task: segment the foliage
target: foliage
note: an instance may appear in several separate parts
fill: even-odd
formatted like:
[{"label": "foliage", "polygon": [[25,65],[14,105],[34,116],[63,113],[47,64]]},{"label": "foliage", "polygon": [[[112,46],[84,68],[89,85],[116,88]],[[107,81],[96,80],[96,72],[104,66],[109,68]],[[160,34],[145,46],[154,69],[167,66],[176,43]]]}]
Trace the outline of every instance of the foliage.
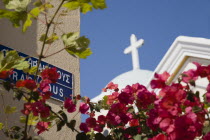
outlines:
[{"label": "foliage", "polygon": [[[109,83],[106,88],[103,89],[105,93],[108,90],[113,91],[112,94],[105,96],[102,100],[97,103],[88,103],[90,108],[90,112],[86,113],[90,116],[85,122],[80,124],[80,128],[84,133],[79,134],[78,139],[87,139],[122,140],[181,140],[190,139],[188,140],[199,139],[208,140],[210,137],[209,115],[210,99],[210,83],[207,84],[206,90],[202,93],[196,90],[196,84],[199,79],[205,78],[210,82],[210,65],[206,66],[202,66],[195,62],[197,69],[191,69],[182,73],[178,80],[178,82],[169,84],[167,82],[170,76],[166,71],[162,74],[155,74],[154,78],[151,82],[151,86],[154,91],[150,91],[138,83],[131,86],[128,85],[119,92],[118,87],[115,83]],[[102,135],[103,130],[108,130],[109,134],[106,136]],[[101,110],[107,110],[107,113],[100,113]],[[95,113],[97,117],[93,117]]]},{"label": "foliage", "polygon": [[[67,16],[69,12],[73,10],[80,9],[82,13],[86,13],[93,10],[94,9],[102,9],[106,8],[106,5],[105,0],[62,0],[60,1],[60,5],[57,7],[56,11],[53,15],[49,14],[52,8],[53,10],[55,6],[49,1],[43,2],[45,1],[38,0],[32,4],[32,0],[4,0],[5,8],[6,9],[0,9],[0,19],[5,18],[10,20],[14,27],[22,27],[22,32],[26,32],[29,27],[31,26],[35,19],[36,20],[46,25],[46,34],[44,34],[40,37],[40,41],[43,42],[43,49],[45,46],[45,44],[51,45],[52,44],[60,38],[62,38],[62,39],[64,43],[64,48],[55,53],[58,53],[63,50],[66,50],[70,55],[78,57],[84,59],[88,56],[92,54],[92,52],[89,47],[90,42],[89,39],[84,36],[80,37],[78,32],[72,33],[73,32],[67,33],[65,32],[60,36],[57,35],[57,30],[56,29],[59,24],[62,24],[59,22],[59,18],[63,16]],[[47,57],[55,54],[50,54],[46,56],[42,56],[44,52],[41,52],[40,57]],[[53,31],[54,32],[49,35],[49,31],[50,27]],[[62,7],[66,8],[60,12],[61,7]],[[44,17],[43,20],[40,16]]]},{"label": "foliage", "polygon": [[[27,31],[34,21],[42,23],[46,28],[45,32],[40,36],[39,40],[42,44],[41,52],[40,52],[37,66],[30,67],[27,58],[20,57],[18,53],[14,50],[12,51],[0,52],[0,84],[8,91],[13,93],[13,99],[15,100],[22,101],[23,107],[21,110],[21,114],[19,121],[24,125],[20,126],[9,126],[7,121],[8,121],[9,116],[15,113],[19,113],[15,106],[11,106],[4,101],[4,95],[8,93],[0,93],[2,105],[2,110],[5,114],[5,122],[0,122],[0,129],[8,138],[13,139],[31,140],[30,132],[32,126],[39,135],[54,126],[57,126],[57,131],[61,130],[66,125],[72,131],[80,132],[75,129],[76,121],[74,117],[70,119],[67,118],[66,111],[73,112],[76,110],[76,98],[73,103],[71,98],[67,99],[64,104],[58,112],[54,112],[51,106],[47,104],[47,100],[53,95],[49,90],[50,84],[55,83],[60,76],[57,72],[56,68],[48,68],[41,70],[39,68],[41,60],[48,57],[55,55],[62,51],[66,51],[71,55],[75,57],[84,59],[93,53],[89,47],[90,42],[89,39],[84,36],[80,37],[79,32],[70,32],[70,33],[62,31],[57,27],[61,25],[60,18],[68,15],[73,10],[80,9],[84,14],[95,9],[102,9],[106,8],[106,4],[105,0],[59,0],[59,5],[53,5],[53,2],[49,0],[38,0],[34,1],[28,0],[2,0],[5,8],[0,10],[0,19],[8,19],[15,28],[21,27],[23,33]],[[58,40],[63,40],[63,48],[49,55],[45,46],[49,47]],[[26,79],[19,79],[13,80],[12,75],[17,71],[21,71],[26,75]],[[89,108],[85,103],[80,110],[85,114]],[[33,79],[29,79],[30,75]],[[37,137],[33,138],[37,140]]]}]

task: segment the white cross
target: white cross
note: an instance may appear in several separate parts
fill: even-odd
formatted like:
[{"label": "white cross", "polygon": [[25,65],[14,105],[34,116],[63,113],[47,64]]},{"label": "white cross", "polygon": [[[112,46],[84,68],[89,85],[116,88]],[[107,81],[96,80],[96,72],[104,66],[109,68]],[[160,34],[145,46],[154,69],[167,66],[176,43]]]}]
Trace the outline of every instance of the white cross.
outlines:
[{"label": "white cross", "polygon": [[140,69],[139,61],[138,48],[139,48],[144,44],[144,40],[143,39],[137,40],[136,36],[133,34],[132,34],[130,38],[131,45],[124,50],[124,54],[126,54],[131,53],[132,55],[133,70],[138,69]]}]

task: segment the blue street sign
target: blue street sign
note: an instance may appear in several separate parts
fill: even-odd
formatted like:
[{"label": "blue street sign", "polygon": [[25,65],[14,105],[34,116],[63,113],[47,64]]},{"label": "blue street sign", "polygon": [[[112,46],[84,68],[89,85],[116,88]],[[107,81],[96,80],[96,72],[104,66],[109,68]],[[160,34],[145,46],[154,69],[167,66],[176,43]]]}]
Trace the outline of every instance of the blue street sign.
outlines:
[{"label": "blue street sign", "polygon": [[[64,101],[64,98],[67,97],[71,97],[71,96],[73,93],[73,77],[72,73],[70,73],[64,70],[57,67],[56,66],[57,72],[61,75],[55,84],[50,84],[50,91],[53,93],[52,98],[62,101]],[[18,70],[14,70],[14,72],[11,76],[11,78],[15,81],[22,79],[22,80],[26,79],[26,78],[26,74],[22,71]],[[38,62],[38,59],[33,57],[30,57],[26,59],[29,62],[30,66],[30,67],[37,66]],[[46,67],[56,67],[52,65],[42,61],[40,64],[39,69],[40,70],[44,69]],[[14,50],[12,49],[2,45],[0,45],[0,51],[1,51]],[[29,55],[23,54],[25,53],[18,52],[19,55],[23,57],[27,57]],[[27,78],[32,79],[33,79],[33,76],[28,75]]]}]

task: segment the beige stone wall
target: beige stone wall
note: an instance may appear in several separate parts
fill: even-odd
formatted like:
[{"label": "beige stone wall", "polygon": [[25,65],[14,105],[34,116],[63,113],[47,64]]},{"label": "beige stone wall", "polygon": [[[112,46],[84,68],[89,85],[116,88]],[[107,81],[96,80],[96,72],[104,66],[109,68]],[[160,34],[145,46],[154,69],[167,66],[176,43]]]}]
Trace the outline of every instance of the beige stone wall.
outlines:
[{"label": "beige stone wall", "polygon": [[[11,23],[6,20],[0,20],[0,44],[9,47],[26,54],[37,58],[40,52],[42,43],[39,40],[40,36],[45,32],[45,26],[40,22],[34,22],[32,28],[31,26],[25,34],[21,33],[21,29],[15,28],[12,27]],[[43,60],[46,62],[56,66],[69,72],[73,74],[73,92],[75,95],[80,94],[80,65],[79,59],[71,56],[67,52],[63,51],[59,53]],[[64,24],[59,26],[58,34],[60,35],[64,32],[66,33],[71,32],[80,31],[80,14],[79,9],[71,12],[68,16],[59,18],[59,22]],[[70,129],[65,127],[63,130],[57,133],[56,130],[56,126],[55,126],[46,133],[41,135],[42,138],[46,140],[72,140],[75,138],[76,132],[72,133]],[[53,46],[52,44],[46,52],[47,46],[45,50],[46,54],[50,54],[59,50],[63,48],[63,44],[62,41],[57,41]],[[22,104],[19,103],[13,100],[11,96],[12,93],[8,93],[11,95],[5,97],[6,104],[14,105],[18,106],[19,110],[22,108]],[[52,99],[48,103],[52,105],[53,110],[58,111],[62,102]],[[9,117],[9,126],[19,122],[19,118],[17,118],[18,114]],[[5,116],[2,112],[2,108],[0,107],[0,122],[5,120]],[[80,122],[80,114],[77,114],[75,118],[78,122]],[[57,7],[59,0],[53,0],[54,6]],[[0,132],[0,140],[7,140],[5,139]],[[71,119],[76,114],[69,114],[69,119]],[[2,107],[2,100],[0,98],[0,106]],[[2,1],[0,1],[0,8],[2,5]],[[40,20],[45,17],[40,16]],[[79,123],[76,124],[78,128]],[[0,91],[6,93],[6,91]]]}]

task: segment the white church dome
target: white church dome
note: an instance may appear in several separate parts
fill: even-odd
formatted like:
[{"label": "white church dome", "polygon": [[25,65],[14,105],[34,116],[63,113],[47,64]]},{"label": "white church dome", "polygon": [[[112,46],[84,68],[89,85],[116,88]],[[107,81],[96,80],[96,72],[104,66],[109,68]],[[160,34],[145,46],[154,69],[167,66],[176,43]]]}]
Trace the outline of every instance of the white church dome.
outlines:
[{"label": "white church dome", "polygon": [[[144,70],[140,69],[139,61],[138,48],[142,46],[144,44],[144,40],[143,39],[137,40],[136,36],[133,34],[132,34],[130,39],[131,45],[124,50],[124,54],[128,54],[131,53],[132,57],[133,70],[126,72],[116,77],[113,80],[109,81],[115,83],[113,84],[118,84],[118,87],[120,91],[128,85],[132,85],[138,83],[144,85],[148,84],[149,80],[151,77],[153,73],[153,72],[148,70]],[[108,92],[102,92],[102,93],[91,100],[93,102],[97,102],[102,99],[105,95],[110,95],[111,93],[111,91],[106,91]]]},{"label": "white church dome", "polygon": [[[114,84],[118,84],[119,91],[120,90],[121,90],[127,86],[127,85],[131,85],[132,87],[132,84],[140,83],[140,84],[144,85],[148,84],[149,80],[151,77],[153,73],[152,71],[139,69],[134,69],[136,70],[132,70],[124,73],[116,77],[112,80],[110,81],[114,83]],[[109,95],[112,93],[108,91],[107,92],[103,92],[99,95],[92,99],[90,100],[93,102],[97,102],[102,99],[105,95]]]},{"label": "white church dome", "polygon": [[148,81],[148,79],[150,79],[152,75],[153,72],[148,70],[135,69],[137,70],[132,70],[124,73],[118,76],[112,80],[113,83],[118,84],[118,88],[120,89],[124,88],[128,85],[130,85],[134,84],[139,83],[143,85],[146,85]]}]

